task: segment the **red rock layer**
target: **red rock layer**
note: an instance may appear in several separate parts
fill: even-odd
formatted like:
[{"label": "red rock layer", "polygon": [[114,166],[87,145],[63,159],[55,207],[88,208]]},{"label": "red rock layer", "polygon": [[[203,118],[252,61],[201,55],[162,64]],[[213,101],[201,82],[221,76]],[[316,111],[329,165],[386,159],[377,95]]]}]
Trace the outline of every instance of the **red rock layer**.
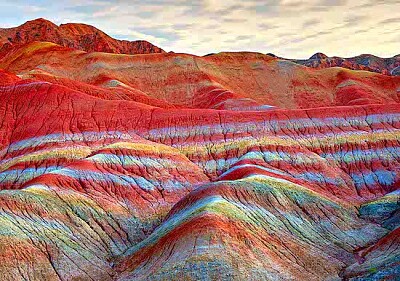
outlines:
[{"label": "red rock layer", "polygon": [[103,32],[92,26],[84,24],[69,23],[58,26],[48,20],[40,19],[29,21],[15,28],[0,28],[0,43],[6,50],[12,45],[19,45],[29,43],[36,41],[51,42],[70,48],[92,52],[103,52],[119,54],[138,54],[163,53],[164,51],[158,47],[146,41],[142,40],[135,41],[117,40],[112,38]]},{"label": "red rock layer", "polygon": [[34,43],[11,49],[0,61],[0,68],[28,77],[47,80],[52,82],[58,79],[62,85],[66,79],[92,85],[113,92],[115,97],[136,101],[159,107],[174,107],[218,109],[246,111],[257,110],[269,110],[275,107],[293,109],[329,106],[399,103],[400,78],[368,72],[360,72],[337,68],[317,70],[304,67],[291,62],[275,59],[265,55],[252,53],[224,53],[203,57],[181,54],[154,54],[143,56],[131,56],[100,53],[85,53],[71,50],[49,43]]}]

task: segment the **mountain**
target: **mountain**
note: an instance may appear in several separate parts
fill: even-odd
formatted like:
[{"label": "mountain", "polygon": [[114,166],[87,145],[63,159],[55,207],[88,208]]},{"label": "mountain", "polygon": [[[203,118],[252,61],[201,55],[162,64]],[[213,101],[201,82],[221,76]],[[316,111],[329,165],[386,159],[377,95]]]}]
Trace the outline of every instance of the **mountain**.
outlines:
[{"label": "mountain", "polygon": [[316,53],[307,60],[290,60],[296,63],[310,67],[321,69],[321,68],[336,67],[341,67],[354,70],[363,70],[375,72],[380,73],[387,75],[391,75],[400,76],[400,55],[395,56],[391,58],[382,58],[368,54],[357,56],[351,58],[329,57],[324,54],[320,53]]},{"label": "mountain", "polygon": [[41,41],[52,42],[70,48],[82,50],[89,52],[103,52],[121,54],[136,54],[163,53],[164,51],[158,47],[146,41],[141,40],[132,42],[124,40],[117,40],[112,38],[103,32],[92,26],[84,24],[69,23],[58,26],[47,20],[40,18],[35,20],[29,21],[15,28],[0,28],[0,45],[8,47],[10,45],[30,43],[36,41]]},{"label": "mountain", "polygon": [[400,102],[400,77],[382,75],[371,72],[352,71],[341,68],[330,68],[318,70],[301,66],[292,62],[256,53],[222,53],[201,57],[185,54],[168,53],[142,56],[118,56],[102,53],[86,53],[75,51],[51,43],[35,42],[10,49],[0,60],[0,68],[23,76],[55,83],[72,85],[76,90],[85,85],[90,85],[87,91],[111,91],[109,98],[127,99],[159,107],[199,108],[241,110],[269,110],[273,108],[285,108],[289,109],[347,105],[382,104]]},{"label": "mountain", "polygon": [[[202,57],[176,53],[156,53],[136,55],[90,52],[46,41],[36,41],[9,45],[0,52],[0,280],[309,280],[397,280],[400,272],[400,77],[338,67],[316,69],[274,56],[248,52],[218,53]],[[322,54],[316,54],[314,60],[328,59]]]}]

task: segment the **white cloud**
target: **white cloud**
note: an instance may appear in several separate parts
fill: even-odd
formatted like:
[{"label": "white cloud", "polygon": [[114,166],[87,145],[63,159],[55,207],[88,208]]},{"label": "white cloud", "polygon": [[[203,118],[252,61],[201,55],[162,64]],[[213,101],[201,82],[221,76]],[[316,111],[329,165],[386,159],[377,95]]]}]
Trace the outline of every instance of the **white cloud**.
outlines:
[{"label": "white cloud", "polygon": [[[202,55],[213,52],[245,50],[276,54],[280,56],[295,58],[306,58],[318,51],[332,55],[351,56],[363,53],[371,53],[381,56],[392,56],[398,53],[398,21],[392,12],[400,9],[400,1],[344,0],[312,0],[308,1],[290,0],[251,0],[247,1],[193,0],[189,1],[177,0],[118,0],[114,1],[94,0],[83,2],[76,0],[61,3],[47,0],[29,2],[16,0],[12,5],[0,4],[0,25],[5,26],[18,25],[27,20],[38,17],[44,17],[54,21],[58,24],[68,21],[91,24],[116,37],[132,40],[142,39],[147,40],[169,51],[192,53]],[[35,8],[25,10],[34,3]]]}]

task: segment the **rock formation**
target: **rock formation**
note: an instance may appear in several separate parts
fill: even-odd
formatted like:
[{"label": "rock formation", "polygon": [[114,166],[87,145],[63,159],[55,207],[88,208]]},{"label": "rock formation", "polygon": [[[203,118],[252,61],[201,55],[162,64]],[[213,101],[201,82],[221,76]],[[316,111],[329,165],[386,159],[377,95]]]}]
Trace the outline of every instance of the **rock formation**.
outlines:
[{"label": "rock formation", "polygon": [[47,20],[41,18],[24,23],[20,26],[13,28],[0,28],[0,43],[2,46],[9,47],[9,45],[17,45],[29,43],[37,41],[52,42],[70,48],[82,50],[88,52],[103,52],[121,54],[136,54],[163,53],[164,51],[158,47],[146,41],[141,40],[132,42],[124,40],[117,40],[112,38],[103,32],[92,26],[84,24],[69,23],[58,26]]},{"label": "rock formation", "polygon": [[380,73],[388,75],[400,76],[400,55],[395,56],[391,58],[382,58],[368,54],[357,56],[350,58],[333,57],[329,57],[324,54],[320,53],[316,53],[307,60],[290,60],[296,63],[310,67],[316,68],[341,67],[354,70],[362,70],[375,72]]},{"label": "rock formation", "polygon": [[141,56],[81,51],[83,45],[67,47],[48,42],[28,42],[24,44],[12,44],[0,57],[0,280],[396,280],[400,273],[400,192],[400,77],[342,68],[314,69],[272,56],[252,53],[220,53],[203,57],[173,53],[149,54]]}]

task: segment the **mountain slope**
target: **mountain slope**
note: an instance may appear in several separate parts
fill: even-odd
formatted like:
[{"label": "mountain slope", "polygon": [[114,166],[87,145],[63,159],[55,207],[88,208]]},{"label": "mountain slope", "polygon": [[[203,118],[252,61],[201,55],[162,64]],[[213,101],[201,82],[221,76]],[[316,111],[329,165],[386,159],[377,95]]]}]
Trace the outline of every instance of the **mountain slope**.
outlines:
[{"label": "mountain slope", "polygon": [[[358,217],[355,207],[394,191],[399,188],[399,142],[400,114],[398,105],[368,105],[349,109],[344,107],[304,110],[277,110],[242,113],[234,111],[154,109],[129,101],[104,100],[52,83],[20,79],[10,74],[2,73],[1,100],[3,121],[1,127],[1,230],[2,250],[0,271],[6,280],[33,279],[61,279],[132,280],[153,278],[162,280],[204,276],[214,279],[270,278],[307,280],[321,277],[337,279],[345,266],[353,266],[344,274],[355,277],[366,271],[354,267],[357,262],[353,252],[385,237],[389,230],[368,219]],[[390,256],[394,266],[398,261],[397,254]],[[378,242],[376,249],[380,249],[384,242]],[[388,269],[379,263],[378,270]]]},{"label": "mountain slope", "polygon": [[33,280],[282,280],[397,280],[400,272],[400,195],[400,134],[399,77],[341,68],[314,69],[267,55],[252,53],[223,53],[202,57],[185,54],[165,54],[131,55],[81,51],[49,42],[31,42],[11,45],[0,53],[0,280]]},{"label": "mountain slope", "polygon": [[[54,81],[51,76],[65,78],[89,84],[103,89],[123,92],[134,100],[156,105],[156,100],[170,106],[189,108],[201,108],[235,110],[269,110],[274,107],[285,108],[307,108],[327,106],[374,104],[382,104],[400,101],[400,77],[381,75],[376,73],[363,71],[353,71],[341,68],[331,68],[318,70],[298,65],[294,63],[255,53],[222,53],[205,57],[183,54],[151,54],[144,56],[133,56],[98,53],[86,53],[71,50],[54,44],[37,42],[13,48],[0,59],[0,67],[28,78],[48,79],[41,73],[46,73],[50,80]],[[147,96],[148,102],[144,101]]]}]

